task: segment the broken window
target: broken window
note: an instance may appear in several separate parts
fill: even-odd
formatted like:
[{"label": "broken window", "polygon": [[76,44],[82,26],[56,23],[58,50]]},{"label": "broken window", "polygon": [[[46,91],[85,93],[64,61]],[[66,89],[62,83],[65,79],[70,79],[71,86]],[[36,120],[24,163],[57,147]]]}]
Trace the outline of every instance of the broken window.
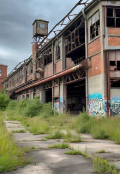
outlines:
[{"label": "broken window", "polygon": [[58,43],[56,46],[56,61],[60,59],[60,45]]},{"label": "broken window", "polygon": [[120,61],[117,61],[117,70],[120,71]]},{"label": "broken window", "polygon": [[110,70],[113,71],[120,71],[120,61],[110,61]]},{"label": "broken window", "polygon": [[107,20],[106,24],[107,22],[107,27],[120,27],[120,9],[118,8],[114,8],[116,7],[110,8],[111,7],[107,8]]},{"label": "broken window", "polygon": [[90,19],[90,40],[91,40],[97,37],[98,36],[99,36],[100,31],[99,33],[100,29],[100,15],[98,10]]},{"label": "broken window", "polygon": [[47,56],[44,60],[44,65],[46,65],[52,62],[52,56]]}]

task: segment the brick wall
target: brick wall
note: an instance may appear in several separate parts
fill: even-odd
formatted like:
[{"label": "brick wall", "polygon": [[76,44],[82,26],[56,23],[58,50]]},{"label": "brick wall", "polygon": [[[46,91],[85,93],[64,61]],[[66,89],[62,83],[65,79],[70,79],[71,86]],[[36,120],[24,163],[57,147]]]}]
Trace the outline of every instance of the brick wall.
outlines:
[{"label": "brick wall", "polygon": [[108,34],[111,35],[120,35],[120,28],[110,28],[112,27],[108,28]]},{"label": "brick wall", "polygon": [[111,46],[120,46],[120,37],[108,37],[108,45]]},{"label": "brick wall", "polygon": [[66,69],[68,69],[75,66],[75,65],[71,58],[66,58]]},{"label": "brick wall", "polygon": [[2,82],[4,81],[7,76],[7,66],[1,65],[0,66],[0,71],[1,69],[0,75],[1,73],[0,80],[0,91],[3,87]]},{"label": "brick wall", "polygon": [[88,77],[90,77],[98,75],[103,73],[104,71],[103,62],[101,58],[101,54],[102,53],[98,54],[92,57],[91,59],[92,63],[92,67],[88,69]]},{"label": "brick wall", "polygon": [[53,64],[52,63],[50,64],[46,66],[45,65],[44,72],[44,78],[48,77],[52,75],[53,75]]},{"label": "brick wall", "polygon": [[101,47],[100,38],[98,38],[92,42],[88,44],[88,55],[89,57],[99,52],[100,50],[101,52]]},{"label": "brick wall", "polygon": [[56,63],[55,64],[55,68],[56,66],[55,71],[57,73],[62,71],[62,61],[61,60],[59,61]]}]

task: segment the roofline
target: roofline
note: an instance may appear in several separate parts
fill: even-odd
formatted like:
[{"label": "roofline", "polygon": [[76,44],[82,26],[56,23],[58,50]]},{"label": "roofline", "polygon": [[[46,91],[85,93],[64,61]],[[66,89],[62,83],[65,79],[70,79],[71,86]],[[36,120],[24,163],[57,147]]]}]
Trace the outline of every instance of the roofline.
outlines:
[{"label": "roofline", "polygon": [[[8,80],[12,76],[19,70],[24,66],[25,63],[21,65],[20,67],[18,67],[18,69],[11,74],[9,75],[9,73],[5,80],[3,81],[3,83]],[[32,60],[32,58],[30,58],[30,59],[28,58],[29,59],[28,62],[26,62],[27,65]],[[30,56],[31,57],[31,56]],[[14,69],[13,69],[14,70]]]},{"label": "roofline", "polygon": [[37,21],[45,22],[49,23],[50,22],[42,19],[35,19],[32,25]]},{"label": "roofline", "polygon": [[72,19],[73,20],[69,22],[59,33],[55,36],[47,43],[36,53],[38,53],[44,50],[48,45],[52,43],[52,41],[56,40],[56,36],[59,37],[66,31],[64,30],[67,30],[81,15],[82,17],[82,11],[84,8],[84,12],[86,13],[90,11],[89,10],[94,6],[96,5],[101,1],[105,1],[103,0],[93,0],[85,7],[82,9],[81,8],[81,11]]},{"label": "roofline", "polygon": [[4,66],[8,67],[8,65],[0,64],[0,66]]}]

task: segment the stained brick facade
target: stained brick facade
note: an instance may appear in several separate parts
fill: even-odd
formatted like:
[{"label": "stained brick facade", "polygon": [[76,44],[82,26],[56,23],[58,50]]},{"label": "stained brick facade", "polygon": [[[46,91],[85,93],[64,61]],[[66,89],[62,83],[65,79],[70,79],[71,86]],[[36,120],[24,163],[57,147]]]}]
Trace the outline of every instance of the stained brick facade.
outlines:
[{"label": "stained brick facade", "polygon": [[98,38],[92,42],[88,44],[88,55],[89,57],[101,51],[101,48],[100,37]]}]

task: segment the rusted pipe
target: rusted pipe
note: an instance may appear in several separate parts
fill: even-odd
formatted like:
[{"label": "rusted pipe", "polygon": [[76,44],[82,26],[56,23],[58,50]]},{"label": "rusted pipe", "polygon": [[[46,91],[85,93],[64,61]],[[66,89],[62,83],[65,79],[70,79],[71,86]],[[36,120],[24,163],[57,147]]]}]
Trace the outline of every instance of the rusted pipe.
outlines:
[{"label": "rusted pipe", "polygon": [[87,68],[91,67],[91,61],[88,59],[86,59],[82,61],[81,64],[75,66],[69,69],[64,71],[52,76],[47,78],[35,83],[25,87],[19,90],[15,91],[15,93],[17,93],[24,90],[28,89],[35,86],[40,85],[49,81],[53,80],[57,78],[59,78],[66,75],[74,72],[78,70],[83,68]]}]

